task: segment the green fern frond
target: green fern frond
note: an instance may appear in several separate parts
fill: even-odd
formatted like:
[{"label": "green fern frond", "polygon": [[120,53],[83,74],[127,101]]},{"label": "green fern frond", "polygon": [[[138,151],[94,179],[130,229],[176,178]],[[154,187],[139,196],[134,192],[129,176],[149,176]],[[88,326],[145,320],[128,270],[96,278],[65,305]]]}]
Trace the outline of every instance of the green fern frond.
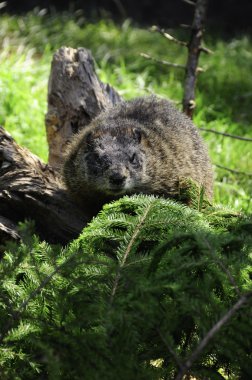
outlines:
[{"label": "green fern frond", "polygon": [[252,225],[251,218],[212,206],[205,206],[200,198],[202,212],[173,201],[151,196],[137,195],[130,197],[125,197],[108,205],[92,220],[79,237],[64,248],[51,246],[27,235],[26,243],[7,251],[0,263],[0,271],[3,275],[0,280],[0,372],[7,379],[86,379],[93,380],[104,378],[111,380],[141,379],[148,380],[173,379],[216,323],[229,313],[239,300],[247,300],[213,337],[188,368],[188,374],[199,379],[217,378],[219,369],[224,373],[232,373],[234,378],[250,378],[252,374],[250,365],[252,348],[252,324],[250,315],[252,284]]}]

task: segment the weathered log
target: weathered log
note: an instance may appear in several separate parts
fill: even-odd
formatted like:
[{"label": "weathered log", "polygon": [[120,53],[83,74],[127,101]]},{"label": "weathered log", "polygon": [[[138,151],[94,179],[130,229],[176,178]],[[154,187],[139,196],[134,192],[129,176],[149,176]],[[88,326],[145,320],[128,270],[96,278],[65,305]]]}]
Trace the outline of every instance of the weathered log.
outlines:
[{"label": "weathered log", "polygon": [[97,76],[94,69],[94,62],[91,54],[87,49],[81,48],[77,49],[62,47],[54,54],[52,62],[51,71],[48,88],[48,111],[46,117],[46,125],[47,137],[49,148],[49,164],[58,171],[62,165],[65,150],[67,145],[73,134],[77,132],[87,125],[93,118],[110,105],[120,101],[120,97],[113,88],[108,85],[104,85]]},{"label": "weathered log", "polygon": [[17,223],[26,219],[30,219],[35,220],[36,230],[40,237],[48,242],[64,244],[78,235],[88,220],[83,213],[73,202],[69,197],[61,182],[60,177],[54,170],[47,165],[42,163],[39,158],[32,154],[28,150],[17,145],[10,135],[0,126],[0,213],[3,226],[2,228],[3,234],[5,226],[5,235],[7,240],[7,232],[10,238],[17,240],[19,237],[16,228]]},{"label": "weathered log", "polygon": [[17,227],[18,222],[28,219],[34,220],[36,231],[40,238],[52,243],[58,243],[65,244],[77,236],[88,221],[85,211],[80,209],[69,196],[61,180],[60,170],[66,145],[73,135],[86,125],[102,110],[112,104],[122,100],[114,89],[108,85],[103,84],[96,76],[93,59],[90,52],[83,48],[76,49],[68,48],[61,48],[55,53],[52,63],[48,92],[48,111],[46,117],[46,124],[49,149],[49,165],[42,163],[40,159],[24,148],[17,145],[13,138],[0,126],[0,245],[9,239],[17,241],[20,239]]},{"label": "weathered log", "polygon": [[13,240],[17,242],[19,242],[21,238],[20,237],[17,227],[17,225],[12,222],[8,219],[1,216],[0,217],[0,253],[5,250],[5,243],[8,241]]}]

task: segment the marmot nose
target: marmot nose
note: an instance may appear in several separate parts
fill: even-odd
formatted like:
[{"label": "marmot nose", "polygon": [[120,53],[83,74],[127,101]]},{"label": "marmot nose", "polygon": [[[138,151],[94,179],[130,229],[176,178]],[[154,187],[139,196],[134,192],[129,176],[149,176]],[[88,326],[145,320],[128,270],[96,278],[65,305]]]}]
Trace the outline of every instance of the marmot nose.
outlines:
[{"label": "marmot nose", "polygon": [[116,185],[117,186],[121,185],[125,182],[126,178],[127,177],[119,173],[114,173],[110,175],[109,180],[112,185]]}]

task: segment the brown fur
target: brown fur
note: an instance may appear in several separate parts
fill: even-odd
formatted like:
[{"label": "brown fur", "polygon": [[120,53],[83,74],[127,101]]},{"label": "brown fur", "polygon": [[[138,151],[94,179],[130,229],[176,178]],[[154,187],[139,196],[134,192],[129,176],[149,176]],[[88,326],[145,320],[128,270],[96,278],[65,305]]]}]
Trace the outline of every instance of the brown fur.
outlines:
[{"label": "brown fur", "polygon": [[190,178],[204,187],[206,196],[211,200],[213,182],[212,169],[207,151],[201,138],[193,122],[166,100],[151,96],[121,103],[103,112],[75,137],[67,153],[63,171],[64,180],[73,197],[82,204],[90,215],[94,215],[105,203],[126,194],[140,193],[162,195],[168,197],[177,197],[180,178]]}]

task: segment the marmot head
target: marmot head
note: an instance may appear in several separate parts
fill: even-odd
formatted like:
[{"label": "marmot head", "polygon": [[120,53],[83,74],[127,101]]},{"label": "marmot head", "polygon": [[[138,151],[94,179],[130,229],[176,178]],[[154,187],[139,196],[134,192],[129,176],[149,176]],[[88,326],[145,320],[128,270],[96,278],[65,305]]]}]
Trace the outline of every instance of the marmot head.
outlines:
[{"label": "marmot head", "polygon": [[145,154],[142,148],[142,133],[141,129],[124,122],[113,128],[100,127],[98,126],[92,130],[83,135],[83,139],[77,150],[75,160],[76,174],[89,184],[93,190],[109,195],[120,195],[134,193],[140,185],[142,186],[145,173],[146,163]]}]

